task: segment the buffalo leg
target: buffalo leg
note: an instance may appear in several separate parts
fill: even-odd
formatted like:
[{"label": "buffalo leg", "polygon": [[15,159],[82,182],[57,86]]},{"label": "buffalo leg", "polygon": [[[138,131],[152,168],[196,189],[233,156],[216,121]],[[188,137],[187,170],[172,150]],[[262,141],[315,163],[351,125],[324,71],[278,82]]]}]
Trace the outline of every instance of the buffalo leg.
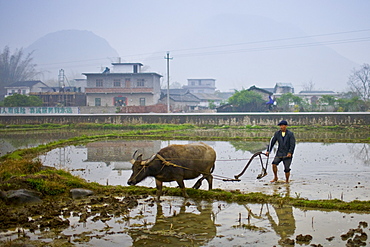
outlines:
[{"label": "buffalo leg", "polygon": [[205,176],[205,177],[209,185],[209,190],[213,189],[212,188],[213,182],[213,176],[212,175],[209,175]]},{"label": "buffalo leg", "polygon": [[162,196],[162,187],[163,183],[160,181],[156,179],[155,179],[157,191],[156,194],[158,202],[160,199],[161,194]]},{"label": "buffalo leg", "polygon": [[187,193],[186,192],[184,181],[182,179],[178,179],[180,180],[177,180],[177,182],[182,191],[183,196],[186,198],[187,198],[189,197]]}]

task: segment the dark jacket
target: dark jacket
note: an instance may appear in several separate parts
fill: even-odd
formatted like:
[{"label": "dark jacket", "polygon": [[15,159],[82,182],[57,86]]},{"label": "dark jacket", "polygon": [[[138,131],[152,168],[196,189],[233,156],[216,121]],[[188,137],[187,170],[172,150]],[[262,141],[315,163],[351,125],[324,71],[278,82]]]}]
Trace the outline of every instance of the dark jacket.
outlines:
[{"label": "dark jacket", "polygon": [[286,156],[289,152],[293,155],[295,147],[295,142],[296,144],[295,138],[293,132],[286,130],[286,133],[284,139],[282,136],[282,131],[281,130],[277,131],[276,131],[274,135],[271,139],[269,146],[267,150],[268,152],[272,152],[271,151],[276,142],[278,142],[278,149],[276,155],[277,156],[282,156],[280,157]]}]

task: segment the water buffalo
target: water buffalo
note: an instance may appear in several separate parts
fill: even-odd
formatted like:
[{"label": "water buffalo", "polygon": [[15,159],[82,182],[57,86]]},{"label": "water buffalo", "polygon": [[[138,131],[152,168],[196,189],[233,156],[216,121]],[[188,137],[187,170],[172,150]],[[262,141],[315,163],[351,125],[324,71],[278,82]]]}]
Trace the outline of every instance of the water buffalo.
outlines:
[{"label": "water buffalo", "polygon": [[130,185],[134,185],[140,182],[149,176],[155,177],[157,191],[156,195],[158,200],[162,194],[162,186],[163,182],[167,182],[176,181],[181,189],[184,197],[189,197],[185,191],[184,180],[189,179],[193,179],[201,175],[203,175],[192,188],[199,188],[203,179],[207,179],[209,185],[209,189],[212,189],[212,181],[213,177],[211,173],[213,172],[216,158],[216,154],[212,147],[200,142],[186,145],[170,145],[162,149],[156,154],[152,155],[152,157],[142,161],[142,155],[140,155],[135,159],[135,152],[131,161],[132,165],[132,174],[127,183]]}]

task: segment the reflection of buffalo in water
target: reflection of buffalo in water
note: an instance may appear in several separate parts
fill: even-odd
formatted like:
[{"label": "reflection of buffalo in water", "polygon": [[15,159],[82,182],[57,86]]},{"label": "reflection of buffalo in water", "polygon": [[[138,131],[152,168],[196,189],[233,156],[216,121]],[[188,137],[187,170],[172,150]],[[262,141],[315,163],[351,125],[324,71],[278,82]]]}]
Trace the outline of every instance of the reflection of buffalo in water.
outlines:
[{"label": "reflection of buffalo in water", "polygon": [[179,212],[173,211],[173,216],[167,217],[164,216],[162,205],[157,202],[157,213],[155,222],[152,228],[130,229],[129,233],[133,241],[133,246],[199,246],[203,245],[214,238],[216,235],[216,227],[214,221],[214,216],[212,206],[212,204],[201,205],[197,205],[197,210],[200,212],[194,213],[186,212],[186,204],[182,205]]},{"label": "reflection of buffalo in water", "polygon": [[212,181],[213,177],[211,173],[213,172],[216,158],[216,154],[213,148],[201,142],[184,145],[170,145],[162,149],[147,160],[142,160],[142,156],[140,155],[135,159],[131,159],[132,167],[132,174],[127,183],[130,185],[134,185],[140,182],[149,176],[155,177],[158,201],[162,193],[162,188],[163,182],[167,182],[176,181],[182,190],[184,198],[188,196],[185,190],[184,180],[197,178],[198,176],[203,175],[194,186],[196,189],[200,187],[202,180],[206,179],[209,185],[209,189],[212,189]]}]

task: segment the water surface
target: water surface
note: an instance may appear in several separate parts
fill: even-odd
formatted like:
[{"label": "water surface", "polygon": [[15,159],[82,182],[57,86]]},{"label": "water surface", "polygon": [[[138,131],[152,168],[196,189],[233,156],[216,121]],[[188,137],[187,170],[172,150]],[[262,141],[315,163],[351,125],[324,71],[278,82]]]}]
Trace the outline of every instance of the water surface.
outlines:
[{"label": "water surface", "polygon": [[[291,182],[288,186],[284,182],[284,171],[280,166],[279,173],[281,181],[273,184],[269,182],[272,178],[271,169],[272,156],[268,161],[268,175],[260,180],[256,179],[261,172],[261,165],[259,159],[255,159],[241,178],[241,182],[227,182],[217,179],[219,176],[231,178],[240,173],[254,152],[266,150],[267,143],[261,142],[232,142],[216,141],[206,143],[215,149],[217,156],[216,167],[213,174],[215,174],[214,187],[227,190],[239,190],[245,192],[262,192],[268,194],[280,193],[283,187],[289,186],[292,196],[314,199],[339,199],[347,201],[358,200],[370,200],[370,189],[367,182],[370,178],[370,159],[369,155],[370,145],[362,143],[311,143],[303,142],[297,144],[291,168]],[[69,146],[55,149],[39,157],[45,165],[67,170],[91,182],[97,182],[101,184],[118,185],[126,186],[127,181],[131,174],[131,165],[129,161],[136,149],[143,154],[143,158],[148,158],[162,148],[170,144],[186,144],[190,141],[136,141],[113,140],[95,142],[80,146]],[[137,185],[155,187],[154,178],[148,178]],[[196,180],[186,180],[186,186],[191,188]],[[176,182],[165,183],[165,186],[177,186]],[[205,189],[209,188],[205,180],[201,188]],[[266,165],[267,158],[263,157],[263,164]]]}]

